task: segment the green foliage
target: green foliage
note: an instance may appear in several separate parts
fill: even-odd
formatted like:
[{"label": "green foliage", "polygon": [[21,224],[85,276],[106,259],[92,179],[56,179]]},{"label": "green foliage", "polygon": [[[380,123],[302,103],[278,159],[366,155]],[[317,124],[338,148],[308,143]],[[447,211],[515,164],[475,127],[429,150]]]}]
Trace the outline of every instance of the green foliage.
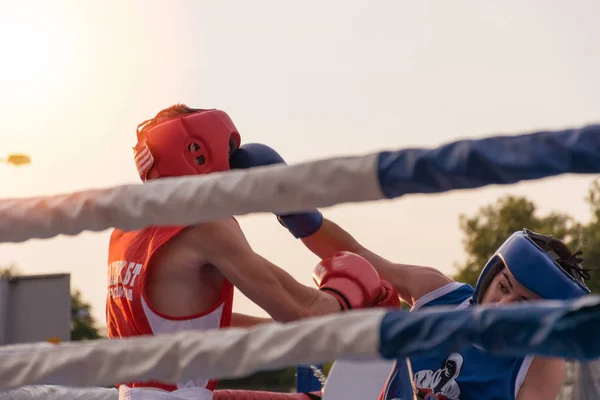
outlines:
[{"label": "green foliage", "polygon": [[75,341],[84,340],[97,339],[101,337],[96,326],[96,322],[91,315],[91,305],[83,300],[80,290],[75,290],[71,295],[71,340]]},{"label": "green foliage", "polygon": [[[600,182],[595,180],[589,190],[586,200],[592,212],[592,219],[587,223],[580,223],[567,214],[554,212],[540,216],[534,203],[524,197],[506,196],[499,199],[493,204],[482,207],[472,216],[461,215],[459,221],[464,237],[463,242],[467,256],[465,263],[458,266],[458,271],[454,278],[458,281],[475,285],[480,272],[487,261],[512,232],[526,228],[545,234],[550,234],[564,241],[573,252],[580,249],[584,252],[584,266],[588,268],[600,266]],[[600,274],[592,272],[592,279],[587,283],[595,293],[600,292]]]},{"label": "green foliage", "polygon": [[260,390],[265,391],[290,392],[296,387],[296,367],[291,367],[289,368],[272,371],[261,371],[247,377],[237,379],[225,380],[220,380],[216,389]]}]

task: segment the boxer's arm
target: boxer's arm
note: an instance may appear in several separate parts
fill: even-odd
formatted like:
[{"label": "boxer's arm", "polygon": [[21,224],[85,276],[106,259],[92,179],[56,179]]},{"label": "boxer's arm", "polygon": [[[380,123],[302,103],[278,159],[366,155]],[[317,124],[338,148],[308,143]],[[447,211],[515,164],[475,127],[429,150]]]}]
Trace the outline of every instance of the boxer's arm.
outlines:
[{"label": "boxer's arm", "polygon": [[273,318],[264,318],[252,316],[247,315],[238,313],[232,313],[231,326],[234,327],[248,327],[258,325],[260,324],[273,322]]},{"label": "boxer's arm", "polygon": [[203,223],[187,229],[181,236],[189,247],[196,249],[206,260],[212,264],[236,287],[252,301],[269,313],[277,321],[290,321],[305,317],[333,312],[340,311],[340,304],[334,298],[313,288],[302,285],[286,272],[254,252],[245,238],[238,224],[232,219]]},{"label": "boxer's arm", "polygon": [[319,230],[310,236],[301,239],[307,248],[320,258],[327,258],[340,251],[350,251],[363,257],[373,265],[382,278],[390,283],[396,290],[402,299],[411,305],[421,297],[453,281],[436,269],[429,267],[395,263],[389,261],[364,247],[346,231],[333,222],[325,218]]},{"label": "boxer's arm", "polygon": [[565,371],[565,362],[563,359],[540,357],[534,357],[518,394],[517,400],[537,400],[556,399],[560,391],[564,379]]},{"label": "boxer's arm", "polygon": [[[272,148],[266,145],[257,143],[250,143],[242,146],[230,157],[230,165],[231,169],[244,169],[277,164],[285,164],[285,160]],[[313,210],[307,212],[287,214],[277,214],[278,221],[296,238],[302,238],[310,235],[317,231],[322,223],[323,217],[321,213],[317,210]]]}]

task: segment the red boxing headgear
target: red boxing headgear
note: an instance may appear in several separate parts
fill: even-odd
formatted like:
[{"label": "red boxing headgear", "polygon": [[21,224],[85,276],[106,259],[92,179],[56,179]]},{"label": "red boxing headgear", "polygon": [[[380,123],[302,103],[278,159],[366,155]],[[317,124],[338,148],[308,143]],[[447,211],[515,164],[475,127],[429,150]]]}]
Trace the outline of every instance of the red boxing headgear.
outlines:
[{"label": "red boxing headgear", "polygon": [[195,112],[176,116],[149,128],[141,133],[138,143],[134,149],[135,163],[142,181],[162,177],[169,177],[209,173],[229,170],[229,159],[231,154],[239,148],[241,140],[237,129],[228,115],[220,110],[202,110]]}]

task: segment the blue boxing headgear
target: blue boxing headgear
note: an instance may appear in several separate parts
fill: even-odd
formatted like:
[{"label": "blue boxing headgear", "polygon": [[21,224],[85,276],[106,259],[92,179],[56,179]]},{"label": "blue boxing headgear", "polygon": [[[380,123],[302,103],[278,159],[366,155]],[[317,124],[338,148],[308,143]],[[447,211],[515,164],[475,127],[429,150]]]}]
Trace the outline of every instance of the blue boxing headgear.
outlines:
[{"label": "blue boxing headgear", "polygon": [[552,300],[563,300],[572,299],[584,296],[591,292],[584,282],[584,277],[589,279],[589,275],[581,266],[578,259],[574,256],[568,259],[564,259],[550,246],[550,242],[554,240],[551,236],[541,235],[525,229],[511,235],[494,254],[483,269],[477,282],[473,298],[477,303],[481,303],[484,294],[495,275],[505,266],[520,284],[543,299]]}]

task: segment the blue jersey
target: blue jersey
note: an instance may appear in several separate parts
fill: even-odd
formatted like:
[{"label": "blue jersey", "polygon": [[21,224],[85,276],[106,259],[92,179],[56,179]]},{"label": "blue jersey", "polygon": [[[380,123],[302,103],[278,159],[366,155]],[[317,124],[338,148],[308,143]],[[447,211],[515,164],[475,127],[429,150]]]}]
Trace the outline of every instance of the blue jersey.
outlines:
[{"label": "blue jersey", "polygon": [[[414,357],[410,359],[413,388],[415,392],[415,398],[421,400],[506,400],[515,399],[526,375],[531,361],[531,357],[522,358],[493,356],[471,345],[457,353],[448,354],[444,357]],[[456,305],[456,309],[470,307],[474,290],[470,285],[454,282],[438,289],[424,296],[415,303],[411,312],[427,307]],[[391,400],[402,398],[402,372],[395,367],[382,393],[382,400]],[[406,369],[406,367],[399,363],[399,369]]]}]

